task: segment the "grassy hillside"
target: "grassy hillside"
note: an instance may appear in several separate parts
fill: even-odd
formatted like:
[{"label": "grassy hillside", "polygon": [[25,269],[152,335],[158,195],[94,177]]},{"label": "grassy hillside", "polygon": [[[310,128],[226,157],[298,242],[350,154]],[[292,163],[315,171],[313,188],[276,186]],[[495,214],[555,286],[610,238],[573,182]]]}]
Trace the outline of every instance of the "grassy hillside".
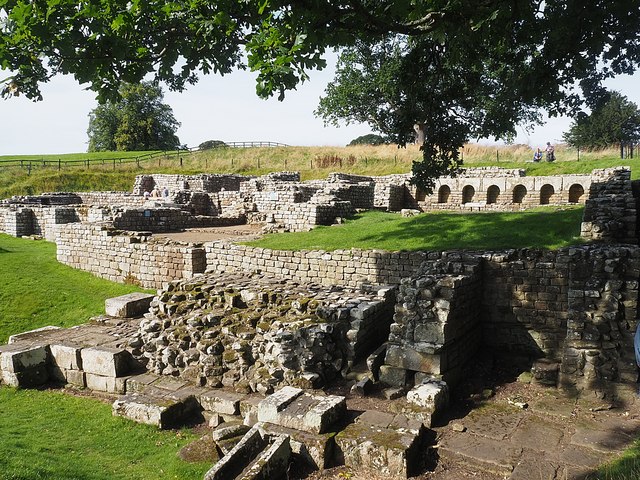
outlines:
[{"label": "grassy hillside", "polygon": [[[368,175],[381,175],[410,172],[413,161],[421,159],[421,155],[416,145],[398,148],[394,145],[380,146],[322,147],[226,148],[190,153],[172,154],[132,163],[113,163],[112,158],[122,156],[124,152],[113,152],[109,154],[91,154],[94,160],[102,155],[105,162],[92,163],[88,169],[83,163],[67,163],[88,158],[88,154],[11,157],[0,157],[0,199],[15,195],[34,194],[53,191],[131,190],[135,176],[144,173],[174,173],[191,174],[204,172],[215,173],[237,173],[251,175],[258,175],[281,170],[299,171],[303,180],[325,178],[328,173],[337,171]],[[556,149],[558,161],[550,164],[543,162],[536,164],[530,162],[533,152],[529,146],[516,146],[494,147],[468,144],[462,151],[466,167],[495,165],[506,168],[525,168],[528,175],[546,175],[566,173],[589,173],[592,169],[621,165],[634,165],[637,160],[620,160],[616,149],[585,153],[581,152],[579,162],[575,150],[560,146]],[[3,161],[10,160],[14,161],[22,159],[25,166],[32,160],[32,169],[3,166]],[[56,162],[54,166],[42,167],[42,160]],[[132,158],[149,152],[127,152]],[[640,178],[640,173],[634,168],[633,173],[634,178]],[[58,159],[62,167],[58,171]]]}]

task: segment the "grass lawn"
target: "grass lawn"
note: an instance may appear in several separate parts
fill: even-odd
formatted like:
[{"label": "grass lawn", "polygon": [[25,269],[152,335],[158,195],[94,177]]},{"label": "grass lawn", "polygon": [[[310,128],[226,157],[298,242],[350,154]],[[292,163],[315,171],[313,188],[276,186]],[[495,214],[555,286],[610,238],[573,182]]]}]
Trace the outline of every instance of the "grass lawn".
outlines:
[{"label": "grass lawn", "polygon": [[185,444],[197,438],[196,434],[188,430],[176,431],[160,431],[154,427],[139,424],[111,415],[111,405],[94,399],[74,397],[53,391],[19,390],[0,386],[0,479],[86,480],[113,479],[151,480],[162,479],[201,479],[212,464],[208,463],[189,464],[177,458],[176,453]]},{"label": "grass lawn", "polygon": [[84,323],[92,316],[104,313],[104,299],[136,291],[140,291],[139,287],[118,284],[95,277],[89,273],[71,268],[56,262],[56,245],[50,242],[19,239],[0,233],[0,343],[6,343],[9,335],[48,325],[67,327]]},{"label": "grass lawn", "polygon": [[578,243],[583,207],[541,207],[532,210],[514,213],[491,213],[463,214],[448,212],[440,212],[421,214],[415,217],[405,218],[398,214],[372,211],[361,214],[341,225],[316,228],[312,231],[269,235],[248,245],[272,249],[295,250],[311,250],[315,249],[330,250],[355,248],[368,249],[379,249],[391,251],[403,250],[495,249],[533,247],[553,249]]}]

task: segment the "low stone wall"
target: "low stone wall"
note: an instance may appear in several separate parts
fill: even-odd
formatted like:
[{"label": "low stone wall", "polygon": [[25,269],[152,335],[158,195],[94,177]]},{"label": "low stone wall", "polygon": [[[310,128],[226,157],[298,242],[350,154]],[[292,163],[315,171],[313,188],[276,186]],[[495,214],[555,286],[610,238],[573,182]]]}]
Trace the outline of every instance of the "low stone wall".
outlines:
[{"label": "low stone wall", "polygon": [[262,273],[303,283],[312,282],[324,285],[339,285],[358,287],[364,284],[399,284],[402,278],[409,277],[415,274],[424,260],[430,255],[424,252],[396,252],[370,251],[354,249],[329,252],[321,251],[304,251],[298,252],[273,250],[221,242],[204,243],[207,260],[207,271],[219,273]]},{"label": "low stone wall", "polygon": [[145,198],[141,195],[134,194],[127,192],[77,192],[76,194],[79,198],[81,203],[85,205],[106,206],[133,207],[139,207],[145,203]]},{"label": "low stone wall", "polygon": [[107,225],[87,223],[73,223],[58,227],[56,240],[58,261],[72,267],[88,271],[97,276],[121,283],[133,283],[146,288],[160,288],[171,279],[188,278],[205,270],[205,250],[200,246],[175,242],[157,241],[146,233],[125,233]]},{"label": "low stone wall", "polygon": [[122,211],[116,214],[113,219],[113,226],[117,229],[132,231],[169,232],[180,231],[189,228],[198,228],[227,226],[244,224],[244,218],[226,218],[207,216],[190,215],[179,208],[154,208],[150,209],[140,208],[133,209],[129,208]]},{"label": "low stone wall", "polygon": [[3,210],[3,226],[0,230],[8,234],[16,237],[32,235],[39,235],[50,241],[55,241],[56,233],[58,225],[79,221],[78,213],[74,207],[46,207],[34,205],[30,207],[11,207],[0,209]]}]

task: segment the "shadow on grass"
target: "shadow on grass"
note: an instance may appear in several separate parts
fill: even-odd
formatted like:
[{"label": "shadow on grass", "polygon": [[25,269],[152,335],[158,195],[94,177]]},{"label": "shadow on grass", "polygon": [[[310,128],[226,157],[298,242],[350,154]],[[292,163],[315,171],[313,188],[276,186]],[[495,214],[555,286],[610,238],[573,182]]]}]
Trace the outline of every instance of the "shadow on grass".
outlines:
[{"label": "shadow on grass", "polygon": [[[362,248],[383,248],[388,250],[493,249],[534,247],[547,248],[557,248],[579,242],[580,224],[582,216],[582,208],[576,208],[560,210],[547,208],[541,210],[522,212],[500,212],[465,214],[447,212],[423,214],[413,218],[380,222],[368,232],[363,228],[358,242]],[[358,228],[356,221],[353,227]]]}]

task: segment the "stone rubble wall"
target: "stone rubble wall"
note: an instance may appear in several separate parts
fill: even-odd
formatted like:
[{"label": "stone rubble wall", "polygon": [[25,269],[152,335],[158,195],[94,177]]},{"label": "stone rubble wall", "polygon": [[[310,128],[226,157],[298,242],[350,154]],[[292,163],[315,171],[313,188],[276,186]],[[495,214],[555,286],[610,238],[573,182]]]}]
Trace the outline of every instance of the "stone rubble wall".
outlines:
[{"label": "stone rubble wall", "polygon": [[141,195],[134,194],[127,192],[77,192],[76,194],[80,199],[80,203],[85,205],[102,206],[135,207],[141,207],[145,202],[145,198]]},{"label": "stone rubble wall", "polygon": [[159,293],[141,324],[138,337],[131,342],[134,356],[151,371],[159,374],[178,376],[200,385],[233,387],[238,391],[268,393],[283,385],[317,387],[338,376],[342,369],[369,354],[388,334],[394,302],[394,289],[389,287],[380,289],[356,290],[341,287],[327,288],[312,284],[301,285],[291,281],[271,278],[263,275],[201,275],[189,280],[171,282]]},{"label": "stone rubble wall", "polygon": [[581,231],[581,236],[587,240],[605,242],[638,243],[636,228],[637,219],[636,200],[633,195],[632,184],[630,177],[631,173],[629,167],[618,167],[614,169],[593,170],[592,175],[591,194],[586,202]]},{"label": "stone rubble wall", "polygon": [[72,267],[88,271],[99,277],[122,283],[133,283],[146,288],[160,288],[170,279],[188,278],[205,270],[205,252],[201,246],[165,241],[157,241],[146,233],[127,233],[119,231],[108,225],[93,223],[72,223],[58,227],[56,239],[58,261]]},{"label": "stone rubble wall", "polygon": [[145,191],[150,192],[157,188],[161,191],[166,187],[172,195],[181,190],[192,190],[208,192],[217,192],[223,190],[231,190],[236,191],[240,189],[240,184],[253,177],[231,174],[211,174],[189,175],[155,174],[151,175],[137,175],[135,181],[133,191],[134,195],[142,195]]}]

